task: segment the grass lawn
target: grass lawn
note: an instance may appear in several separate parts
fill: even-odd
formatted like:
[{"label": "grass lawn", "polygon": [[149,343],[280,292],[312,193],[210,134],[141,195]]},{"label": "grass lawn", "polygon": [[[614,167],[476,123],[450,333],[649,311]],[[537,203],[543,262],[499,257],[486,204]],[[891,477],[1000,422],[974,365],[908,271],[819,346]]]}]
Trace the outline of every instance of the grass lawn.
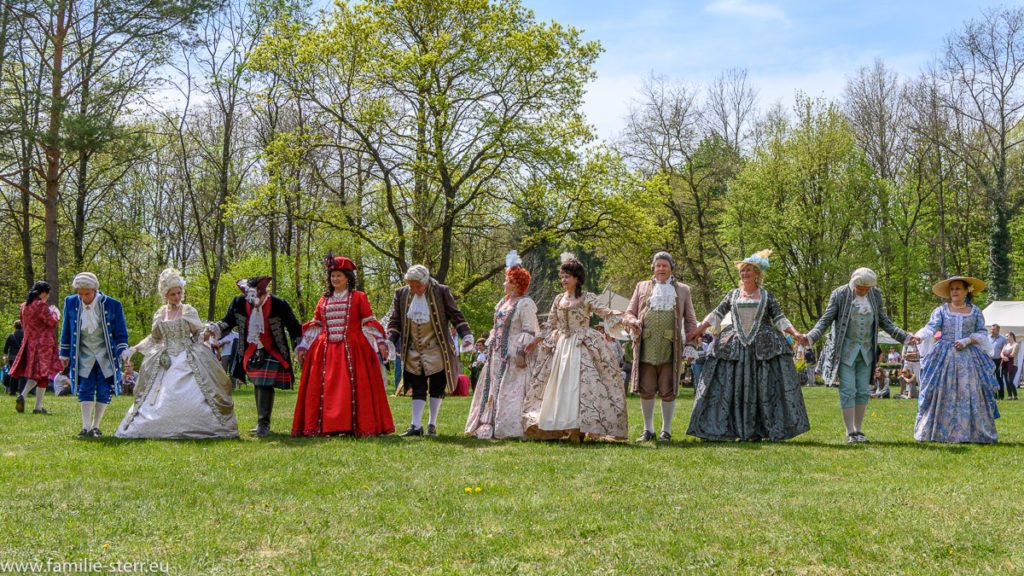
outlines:
[{"label": "grass lawn", "polygon": [[[289,435],[295,392],[278,393],[272,435],[259,442],[243,431],[254,425],[255,411],[251,387],[236,393],[236,408],[243,438],[223,441],[125,441],[110,437],[130,404],[130,397],[117,397],[106,414],[103,439],[78,440],[79,409],[73,397],[46,398],[52,417],[15,413],[10,396],[0,412],[1,562],[159,562],[176,574],[451,574],[1024,574],[1024,504],[1021,499],[1024,402],[1002,402],[998,446],[925,445],[912,440],[916,401],[873,400],[864,426],[871,444],[846,446],[835,389],[804,389],[813,430],[784,443],[707,443],[685,436],[693,390],[681,395],[671,444],[483,442],[461,436],[470,399],[449,397],[442,406],[438,438],[293,439]],[[409,424],[410,399],[390,399],[399,432]],[[642,431],[638,398],[630,398],[631,437]]]}]

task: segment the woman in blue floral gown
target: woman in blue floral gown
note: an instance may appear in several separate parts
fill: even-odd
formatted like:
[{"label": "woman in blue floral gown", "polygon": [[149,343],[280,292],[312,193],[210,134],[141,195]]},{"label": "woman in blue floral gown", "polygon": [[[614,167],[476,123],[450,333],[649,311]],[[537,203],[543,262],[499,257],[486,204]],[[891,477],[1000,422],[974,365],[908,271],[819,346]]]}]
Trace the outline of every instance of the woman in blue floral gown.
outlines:
[{"label": "woman in blue floral gown", "polygon": [[995,397],[998,385],[993,373],[992,364],[985,347],[989,345],[982,311],[971,303],[972,296],[985,289],[985,283],[979,279],[967,277],[952,277],[933,286],[933,292],[950,301],[933,310],[927,326],[918,332],[924,346],[934,343],[922,356],[921,382],[918,412],[915,427],[916,440],[956,443],[993,443],[997,441],[995,419],[999,417]]}]

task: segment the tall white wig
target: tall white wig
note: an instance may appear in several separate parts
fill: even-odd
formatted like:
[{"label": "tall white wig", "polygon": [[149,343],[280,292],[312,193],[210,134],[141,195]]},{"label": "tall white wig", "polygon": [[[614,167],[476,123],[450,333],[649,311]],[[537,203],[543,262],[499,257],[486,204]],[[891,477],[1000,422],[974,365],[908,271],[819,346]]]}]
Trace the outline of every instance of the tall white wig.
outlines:
[{"label": "tall white wig", "polygon": [[877,277],[875,272],[869,268],[862,267],[855,270],[852,275],[850,281],[850,286],[854,287],[858,286],[875,287],[877,283]]},{"label": "tall white wig", "polygon": [[172,289],[176,287],[184,289],[186,282],[180,274],[179,270],[172,268],[166,268],[161,273],[158,280],[158,291],[161,297],[166,298],[167,293]]}]

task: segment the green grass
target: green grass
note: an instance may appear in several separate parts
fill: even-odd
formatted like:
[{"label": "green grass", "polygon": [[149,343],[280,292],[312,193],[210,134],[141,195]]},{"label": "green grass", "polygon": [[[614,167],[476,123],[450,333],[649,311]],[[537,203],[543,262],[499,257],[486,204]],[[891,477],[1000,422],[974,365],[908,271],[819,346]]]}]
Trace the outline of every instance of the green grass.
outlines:
[{"label": "green grass", "polygon": [[[447,398],[442,408],[438,438],[294,439],[288,436],[295,393],[278,393],[271,437],[218,441],[123,441],[109,436],[129,406],[129,397],[116,398],[108,411],[102,440],[78,440],[79,412],[75,399],[46,397],[52,417],[15,413],[11,397],[0,412],[0,487],[0,561],[154,561],[166,563],[175,574],[451,574],[1024,574],[1024,539],[1021,484],[1024,403],[1002,402],[998,446],[925,445],[911,439],[916,401],[873,400],[864,426],[872,444],[846,446],[835,389],[804,389],[813,430],[784,443],[707,443],[685,436],[693,391],[683,391],[670,444],[488,442],[462,437],[469,398]],[[255,423],[252,389],[236,394],[239,424],[245,431]],[[409,424],[410,399],[390,399],[399,431]],[[631,436],[641,433],[639,401],[630,398]]]}]

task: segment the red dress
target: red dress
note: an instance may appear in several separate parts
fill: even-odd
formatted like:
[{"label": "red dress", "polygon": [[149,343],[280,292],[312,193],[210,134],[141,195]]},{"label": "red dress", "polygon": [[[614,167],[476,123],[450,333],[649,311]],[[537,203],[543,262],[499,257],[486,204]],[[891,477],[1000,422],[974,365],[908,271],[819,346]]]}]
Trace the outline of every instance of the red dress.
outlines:
[{"label": "red dress", "polygon": [[[395,430],[375,345],[385,337],[383,327],[374,317],[365,293],[349,291],[339,297],[321,298],[314,313],[314,320],[304,325],[304,343],[309,345],[302,369],[292,430],[294,436],[310,436],[337,433],[351,433],[356,436],[371,436],[391,433]],[[312,343],[307,342],[315,334]]]},{"label": "red dress", "polygon": [[37,299],[28,305],[21,304],[20,317],[24,331],[24,338],[22,346],[9,372],[11,378],[28,378],[36,381],[38,386],[45,388],[53,377],[64,369],[59,357],[58,346],[55,330],[58,323],[58,317],[43,300]]}]

